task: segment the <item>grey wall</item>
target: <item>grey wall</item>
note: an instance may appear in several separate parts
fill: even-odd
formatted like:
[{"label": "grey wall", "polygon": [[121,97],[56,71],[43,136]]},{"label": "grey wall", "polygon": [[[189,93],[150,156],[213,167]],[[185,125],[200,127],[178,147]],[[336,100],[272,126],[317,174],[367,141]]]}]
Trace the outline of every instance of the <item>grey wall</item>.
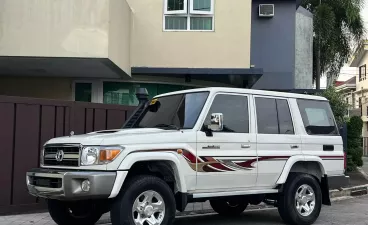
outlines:
[{"label": "grey wall", "polygon": [[[295,82],[294,78],[295,70],[295,42],[296,8],[296,0],[253,0],[252,9],[252,24],[251,47],[251,65],[253,65],[257,68],[263,68],[264,74],[260,79],[253,87],[255,89],[291,89],[295,88]],[[258,8],[259,4],[269,4],[275,4],[275,16],[271,18],[262,18],[258,17]]]},{"label": "grey wall", "polygon": [[299,7],[296,14],[296,41],[295,48],[296,46],[295,55],[295,88],[304,89],[313,89],[313,75],[312,77],[313,69],[313,16],[310,12],[303,8]]}]

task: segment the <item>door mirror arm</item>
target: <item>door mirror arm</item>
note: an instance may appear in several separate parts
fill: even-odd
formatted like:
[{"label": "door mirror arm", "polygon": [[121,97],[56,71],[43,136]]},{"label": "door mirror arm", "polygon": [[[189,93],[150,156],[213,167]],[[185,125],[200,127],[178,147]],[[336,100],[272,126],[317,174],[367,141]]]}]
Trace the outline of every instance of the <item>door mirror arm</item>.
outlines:
[{"label": "door mirror arm", "polygon": [[213,137],[213,133],[211,129],[210,130],[209,126],[204,124],[202,128],[202,131],[205,132],[206,136],[209,137]]}]

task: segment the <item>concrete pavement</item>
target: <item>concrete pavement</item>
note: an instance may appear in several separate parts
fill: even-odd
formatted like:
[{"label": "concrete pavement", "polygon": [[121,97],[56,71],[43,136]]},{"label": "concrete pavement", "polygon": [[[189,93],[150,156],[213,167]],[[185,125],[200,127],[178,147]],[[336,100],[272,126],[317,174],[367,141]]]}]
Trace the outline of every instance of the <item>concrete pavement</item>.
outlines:
[{"label": "concrete pavement", "polygon": [[[368,195],[363,197],[355,198],[352,199],[334,202],[332,206],[323,208],[320,216],[315,225],[368,225]],[[280,218],[277,209],[266,209],[264,210],[257,210],[245,212],[245,213],[238,217],[229,218],[225,218],[215,215],[199,216],[195,217],[179,218],[176,220],[175,225],[185,225],[189,224],[194,225],[261,225],[282,225],[284,224]]]},{"label": "concrete pavement", "polygon": [[[319,225],[364,225],[368,225],[368,196],[362,196],[357,198],[352,198],[347,200],[335,201],[331,207],[324,207],[322,211],[319,220],[314,224]],[[189,224],[194,225],[248,225],[246,224],[255,225],[281,225],[283,223],[278,214],[277,209],[271,208],[267,209],[255,210],[255,209],[247,211],[239,217],[223,218],[215,214],[200,216],[178,217],[176,220],[175,225],[185,225]],[[0,217],[0,225],[55,225],[51,220],[47,213],[42,213],[40,214],[21,215],[13,216],[8,216]],[[108,220],[108,215],[106,215],[101,222]]]}]

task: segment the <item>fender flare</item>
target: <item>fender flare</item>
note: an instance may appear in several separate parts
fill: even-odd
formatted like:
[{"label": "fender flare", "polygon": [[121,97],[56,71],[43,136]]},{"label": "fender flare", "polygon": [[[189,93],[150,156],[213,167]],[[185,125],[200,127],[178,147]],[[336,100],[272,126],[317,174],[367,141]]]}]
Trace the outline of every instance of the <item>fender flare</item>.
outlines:
[{"label": "fender flare", "polygon": [[156,152],[149,154],[149,158],[146,151],[145,153],[142,152],[138,152],[134,153],[134,152],[124,158],[118,169],[119,170],[123,170],[128,171],[134,164],[138,162],[153,161],[165,161],[170,162],[170,163],[173,168],[176,182],[177,182],[179,191],[183,193],[187,193],[187,188],[185,183],[185,179],[183,173],[179,168],[181,168],[181,163],[179,159],[175,153],[165,152]]},{"label": "fender flare", "polygon": [[323,162],[321,158],[317,156],[309,156],[297,155],[289,158],[285,165],[283,170],[279,178],[276,183],[277,184],[283,184],[285,183],[287,179],[291,169],[294,165],[295,163],[302,162],[317,162],[319,165],[321,170],[322,176],[325,174],[325,171]]}]

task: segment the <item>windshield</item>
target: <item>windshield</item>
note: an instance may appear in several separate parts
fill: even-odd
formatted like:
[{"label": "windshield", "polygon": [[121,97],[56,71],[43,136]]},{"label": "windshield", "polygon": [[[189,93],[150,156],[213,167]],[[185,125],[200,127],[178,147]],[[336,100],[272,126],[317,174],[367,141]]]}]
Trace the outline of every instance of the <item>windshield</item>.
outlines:
[{"label": "windshield", "polygon": [[209,94],[209,92],[194,92],[196,93],[191,93],[174,95],[157,98],[152,99],[151,103],[147,108],[141,120],[138,125],[139,128],[151,128],[174,129],[192,129],[196,123]]}]

